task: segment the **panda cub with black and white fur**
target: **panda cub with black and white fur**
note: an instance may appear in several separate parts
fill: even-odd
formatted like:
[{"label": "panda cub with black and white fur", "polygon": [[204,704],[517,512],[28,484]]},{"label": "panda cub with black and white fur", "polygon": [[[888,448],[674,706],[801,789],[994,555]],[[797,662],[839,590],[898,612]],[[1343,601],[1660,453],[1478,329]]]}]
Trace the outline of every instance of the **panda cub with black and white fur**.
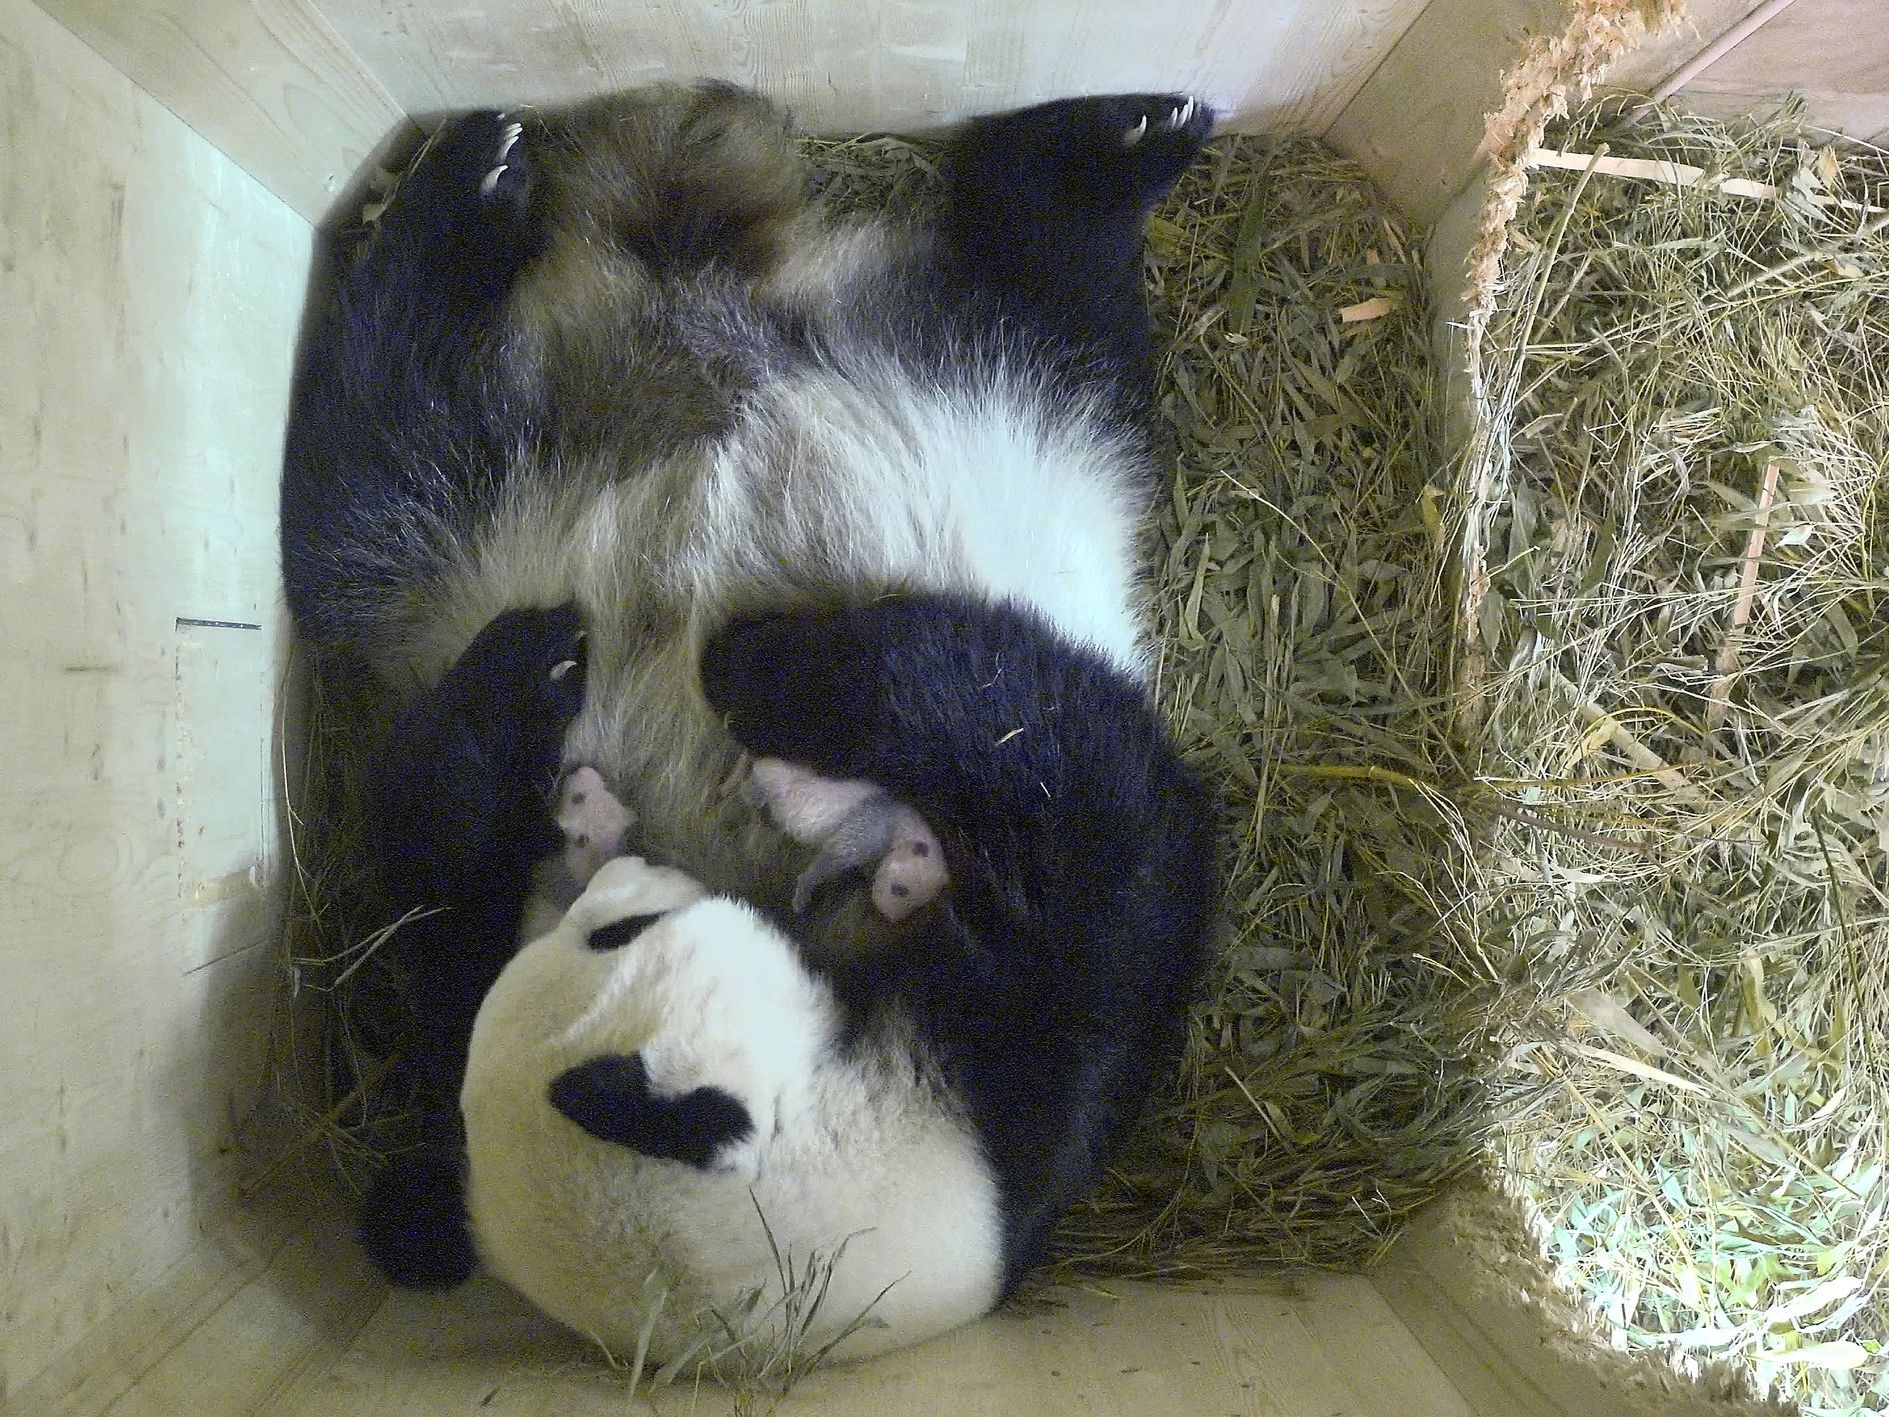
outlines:
[{"label": "panda cub with black and white fur", "polygon": [[[1154,707],[1140,615],[1140,529],[1158,488],[1151,345],[1140,264],[1146,217],[1207,139],[1211,112],[1181,95],[1076,98],[968,123],[951,140],[937,219],[839,221],[820,212],[780,114],[756,94],[713,85],[627,94],[570,109],[464,116],[437,134],[370,233],[344,244],[303,352],[285,456],[281,534],[288,601],[304,646],[367,682],[391,725],[371,758],[372,848],[400,929],[387,940],[425,1025],[401,1064],[430,1108],[422,1146],[390,1163],[367,1196],[360,1233],[375,1263],[397,1284],[452,1286],[485,1256],[580,1331],[635,1329],[595,1276],[663,1268],[681,1293],[763,1283],[752,1227],[726,1209],[685,1254],[668,1233],[621,1222],[696,1193],[756,1194],[794,1244],[840,1245],[862,1293],[905,1266],[876,1311],[900,1343],[990,1307],[1047,1254],[1056,1221],[1089,1191],[1181,1048],[1218,900],[1212,807]],[[528,1063],[474,1044],[502,1002],[544,863],[565,848],[548,803],[576,764],[622,802],[631,849],[708,891],[649,938],[696,941],[678,1001],[708,988],[728,1009],[686,1049],[685,1003],[643,1022],[696,1072],[667,1073],[630,1034],[601,1044],[589,1074],[588,1112]],[[779,967],[750,977],[718,974],[695,912]],[[736,1100],[753,1136],[716,1137],[719,1103],[668,1128],[697,1089]],[[466,1124],[506,1088],[539,1095],[535,1122]],[[844,824],[795,829],[795,791],[811,784]],[[486,1182],[529,1162],[540,1178],[531,1194]],[[772,1083],[741,1082],[738,1058],[770,1060]],[[955,1216],[916,1246],[908,1215]],[[643,1177],[631,1210],[601,1174]],[[605,990],[588,1019],[641,1006]]]},{"label": "panda cub with black and white fur", "polygon": [[[975,1132],[943,1079],[891,1068],[845,1047],[846,1018],[828,986],[806,969],[792,940],[747,903],[712,895],[687,874],[627,856],[606,862],[557,929],[523,948],[488,994],[474,1029],[462,1102],[470,1157],[468,1207],[475,1244],[493,1271],[547,1312],[622,1356],[644,1343],[657,1358],[707,1352],[724,1373],[776,1350],[789,1329],[802,1350],[852,1360],[913,1342],[983,1314],[1004,1285],[1001,1201]],[[786,1268],[818,1276],[819,1305],[786,1294]]]}]

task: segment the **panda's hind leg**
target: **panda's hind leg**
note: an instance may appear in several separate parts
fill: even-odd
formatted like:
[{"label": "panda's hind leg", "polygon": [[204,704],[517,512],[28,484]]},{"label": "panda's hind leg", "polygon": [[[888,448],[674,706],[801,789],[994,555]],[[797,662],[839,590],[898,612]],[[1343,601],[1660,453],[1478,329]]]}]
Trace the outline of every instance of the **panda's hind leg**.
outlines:
[{"label": "panda's hind leg", "polygon": [[958,229],[964,237],[1037,236],[1046,225],[1060,235],[1071,217],[1120,214],[1134,221],[1164,198],[1210,136],[1215,116],[1209,104],[1185,94],[1135,94],[1065,99],[972,120],[961,129],[952,144],[946,174],[956,200]]},{"label": "panda's hind leg", "polygon": [[397,187],[358,256],[360,266],[352,278],[355,284],[372,287],[381,299],[419,303],[441,300],[458,313],[505,296],[537,244],[532,212],[532,141],[520,119],[500,110],[484,110],[450,119],[430,137]]},{"label": "panda's hind leg", "polygon": [[1003,318],[1022,321],[1070,349],[1082,362],[1102,361],[1107,372],[1144,381],[1150,352],[1141,263],[1146,218],[1197,155],[1211,133],[1215,116],[1209,104],[1183,94],[1132,94],[1060,100],[974,120],[959,130],[947,154],[943,233],[958,279],[996,298]]},{"label": "panda's hind leg", "polygon": [[325,274],[331,285],[304,342],[287,433],[281,494],[281,529],[285,586],[296,625],[318,643],[351,641],[423,566],[424,548],[414,543],[488,498],[541,417],[536,395],[500,368],[509,297],[541,240],[525,125],[499,111],[453,119],[432,138],[371,229],[338,240]]}]

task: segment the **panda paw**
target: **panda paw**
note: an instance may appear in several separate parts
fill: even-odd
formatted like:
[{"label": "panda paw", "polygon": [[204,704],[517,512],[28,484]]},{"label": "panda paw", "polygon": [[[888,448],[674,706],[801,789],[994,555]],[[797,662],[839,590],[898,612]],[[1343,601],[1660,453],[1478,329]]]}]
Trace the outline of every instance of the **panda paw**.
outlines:
[{"label": "panda paw", "polygon": [[1136,148],[1147,142],[1156,144],[1188,141],[1190,133],[1203,140],[1206,132],[1211,130],[1213,118],[1211,109],[1194,96],[1167,96],[1156,100],[1152,107],[1140,101],[1135,101],[1143,110],[1132,125],[1124,130],[1121,141],[1125,148]]},{"label": "panda paw", "polygon": [[867,777],[857,766],[877,736],[882,706],[885,640],[869,627],[869,618],[856,609],[777,611],[733,620],[705,642],[700,665],[702,687],[711,707],[725,717],[733,737],[756,756],[810,764],[820,774],[831,777]]},{"label": "panda paw", "polygon": [[1211,106],[1197,97],[1183,94],[1125,94],[1059,100],[973,123],[962,145],[973,165],[1013,174],[1012,178],[1100,208],[1145,207],[1163,198],[1209,138],[1216,118]]},{"label": "panda paw", "polygon": [[357,1237],[373,1263],[392,1284],[412,1288],[441,1289],[454,1287],[470,1278],[477,1262],[465,1205],[462,1158],[453,1150],[431,1145],[416,1154],[394,1161],[376,1177],[363,1204]]},{"label": "panda paw", "polygon": [[479,740],[477,746],[494,769],[519,773],[546,792],[554,778],[567,730],[584,702],[587,657],[585,635],[575,603],[545,609],[516,609],[504,612],[485,625],[433,691],[451,701]]},{"label": "panda paw", "polygon": [[531,175],[528,146],[524,141],[523,123],[500,111],[491,116],[498,126],[495,143],[490,142],[492,134],[486,133],[492,165],[479,180],[478,189],[482,200],[494,211],[521,211],[528,200]]},{"label": "panda paw", "polygon": [[[1212,107],[1194,96],[1179,94],[1149,94],[1078,100],[1078,117],[1093,124],[1092,148],[1093,162],[1080,179],[1090,185],[1113,184],[1114,194],[1150,204],[1163,198],[1209,138],[1216,118]],[[1105,198],[1112,194],[1103,189],[1096,194]]]},{"label": "panda paw", "polygon": [[439,284],[463,291],[507,288],[530,249],[530,214],[533,177],[524,125],[511,113],[487,109],[447,120],[423,145],[409,170],[400,178],[378,223],[381,242],[405,252],[408,259],[434,272]]}]

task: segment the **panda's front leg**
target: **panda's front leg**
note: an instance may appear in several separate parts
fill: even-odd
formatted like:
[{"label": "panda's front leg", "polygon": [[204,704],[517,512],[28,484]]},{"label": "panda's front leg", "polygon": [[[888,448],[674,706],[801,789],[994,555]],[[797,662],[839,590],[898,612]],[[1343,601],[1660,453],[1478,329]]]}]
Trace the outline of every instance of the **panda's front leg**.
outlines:
[{"label": "panda's front leg", "polygon": [[380,856],[389,886],[404,905],[439,906],[466,889],[490,895],[495,879],[528,874],[528,864],[556,848],[561,839],[546,804],[559,772],[565,735],[582,704],[586,678],[584,637],[577,607],[567,604],[549,609],[520,609],[503,612],[485,626],[437,685],[419,695],[400,715],[376,764],[370,799]]},{"label": "panda's front leg", "polygon": [[418,1027],[406,1062],[422,1098],[422,1144],[381,1171],[363,1204],[359,1238],[376,1264],[395,1284],[444,1288],[468,1278],[475,1263],[463,1195],[463,1137],[457,1103],[472,1026],[483,998],[513,953],[536,862],[557,849],[561,839],[548,802],[569,724],[581,705],[585,678],[582,630],[574,604],[549,609],[508,611],[489,623],[436,686],[419,696],[397,720],[370,784],[375,840],[388,893],[405,918],[386,943],[402,963]]}]

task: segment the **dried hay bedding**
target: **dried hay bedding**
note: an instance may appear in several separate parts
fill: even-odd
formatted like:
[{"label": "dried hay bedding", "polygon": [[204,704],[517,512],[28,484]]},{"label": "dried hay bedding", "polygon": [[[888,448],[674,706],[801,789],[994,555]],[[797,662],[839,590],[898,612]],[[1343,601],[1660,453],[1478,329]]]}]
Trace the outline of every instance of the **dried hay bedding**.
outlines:
[{"label": "dried hay bedding", "polygon": [[[1507,804],[1485,847],[1482,932],[1525,966],[1547,1006],[1537,1042],[1520,1039],[1496,1081],[1509,1093],[1498,1151],[1513,1182],[1535,1203],[1552,1260],[1627,1344],[1744,1358],[1757,1378],[1825,1413],[1882,1410],[1889,1386],[1878,1278],[1889,1259],[1885,1157],[1889,1047],[1889,570],[1882,499],[1889,451],[1889,160],[1805,133],[1791,116],[1728,127],[1654,109],[1637,126],[1603,106],[1550,132],[1546,146],[1587,160],[1536,171],[1511,237],[1503,290],[1483,344],[1483,435],[1461,484],[1488,489],[1463,515],[1480,523],[1481,564],[1462,568],[1471,612],[1463,634],[1479,779]],[[1703,180],[1648,181],[1607,170],[1624,157],[1703,168]]]}]

